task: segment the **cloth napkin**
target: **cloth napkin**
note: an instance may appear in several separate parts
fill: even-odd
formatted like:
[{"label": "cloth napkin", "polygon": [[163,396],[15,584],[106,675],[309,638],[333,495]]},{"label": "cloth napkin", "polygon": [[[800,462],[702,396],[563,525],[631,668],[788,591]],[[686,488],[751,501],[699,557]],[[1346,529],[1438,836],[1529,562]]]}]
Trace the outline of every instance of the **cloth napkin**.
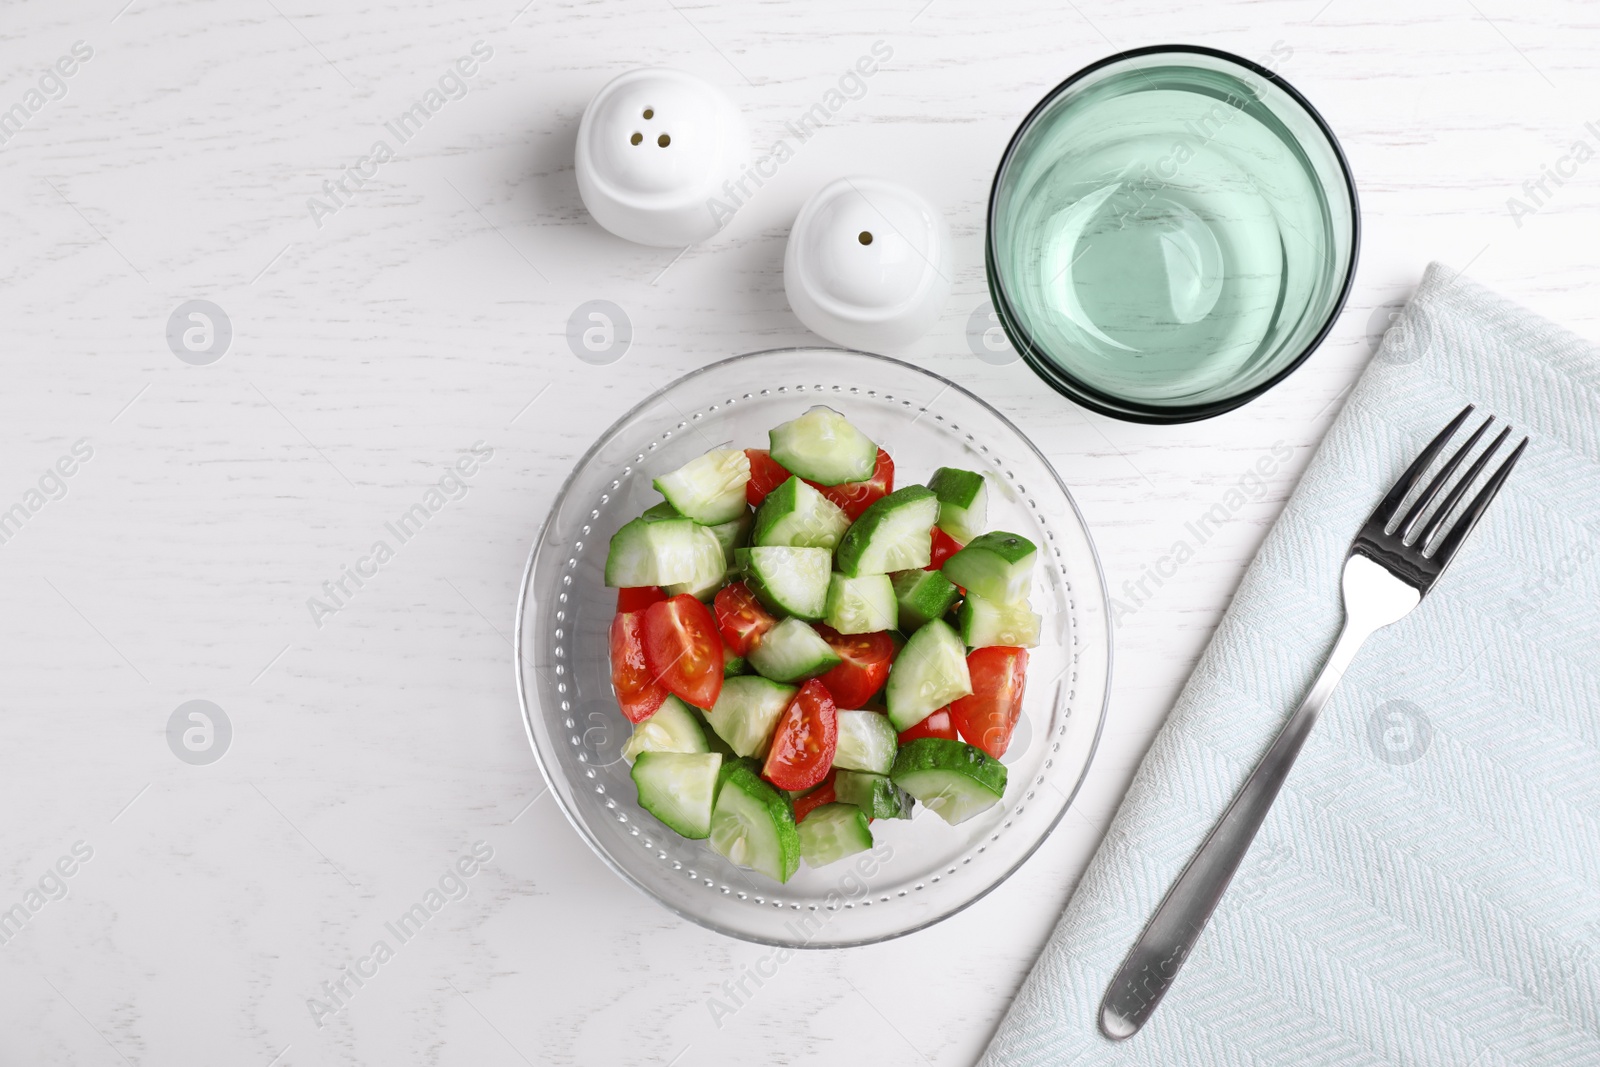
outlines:
[{"label": "cloth napkin", "polygon": [[[1452,1065],[1600,1064],[1600,537],[1600,349],[1434,263],[1350,397],[1268,538],[1149,753],[1069,906],[981,1062],[984,1066],[1442,1064]],[[1469,401],[1532,436],[1526,455],[1442,581],[1410,616],[1372,636],[1342,680],[1223,902],[1161,1005],[1139,1035],[1115,1044],[1097,1032],[1097,1009],[1109,981],[1147,920],[1312,680],[1334,640],[1341,617],[1340,572],[1352,534],[1422,446]]]}]

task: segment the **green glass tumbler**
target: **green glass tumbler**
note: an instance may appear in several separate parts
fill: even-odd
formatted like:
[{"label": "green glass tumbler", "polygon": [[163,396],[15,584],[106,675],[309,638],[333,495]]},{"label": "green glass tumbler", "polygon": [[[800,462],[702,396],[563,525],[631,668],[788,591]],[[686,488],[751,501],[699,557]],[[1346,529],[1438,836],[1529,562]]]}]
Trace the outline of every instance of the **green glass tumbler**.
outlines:
[{"label": "green glass tumbler", "polygon": [[1354,181],[1334,135],[1306,99],[1265,66],[1212,49],[1162,45],[1110,56],[1063,82],[1026,118],[1005,151],[990,194],[986,270],[996,312],[1015,349],[1050,386],[1092,410],[1133,422],[1176,423],[1211,417],[1246,403],[1291,373],[1322,340],[1339,314],[1352,283],[1360,235]]}]

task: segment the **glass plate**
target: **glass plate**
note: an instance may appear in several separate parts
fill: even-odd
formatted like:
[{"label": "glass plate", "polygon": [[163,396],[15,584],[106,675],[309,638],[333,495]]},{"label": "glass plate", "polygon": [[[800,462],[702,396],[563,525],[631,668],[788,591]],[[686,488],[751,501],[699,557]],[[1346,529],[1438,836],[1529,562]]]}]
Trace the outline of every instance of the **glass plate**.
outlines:
[{"label": "glass plate", "polygon": [[[1088,770],[1104,720],[1112,653],[1106,590],[1090,535],[1065,486],[1039,451],[1002,415],[954,383],[903,362],[854,351],[805,348],[748,353],[694,371],[643,401],[602,435],[563,485],[531,551],[522,583],[515,634],[516,675],[522,715],[536,758],[559,805],[585,841],[619,875],[673,912],[722,933],[760,943],[812,947],[856,945],[900,936],[952,915],[992,890],[1032,854],[1066,811]],[[680,838],[640,809],[621,747],[631,729],[616,705],[609,680],[608,633],[617,594],[601,580],[609,539],[620,526],[660,499],[650,480],[715,446],[764,447],[768,430],[819,403],[836,408],[895,457],[897,485],[924,482],[939,465],[979,470],[990,476],[990,527],[1019,532],[1040,546],[1031,602],[1044,619],[1040,646],[1031,652],[1023,716],[1005,758],[1010,780],[1002,803],[955,828],[919,806],[914,819],[874,821],[875,849],[817,870],[803,866],[786,885],[734,866],[701,842]]]}]

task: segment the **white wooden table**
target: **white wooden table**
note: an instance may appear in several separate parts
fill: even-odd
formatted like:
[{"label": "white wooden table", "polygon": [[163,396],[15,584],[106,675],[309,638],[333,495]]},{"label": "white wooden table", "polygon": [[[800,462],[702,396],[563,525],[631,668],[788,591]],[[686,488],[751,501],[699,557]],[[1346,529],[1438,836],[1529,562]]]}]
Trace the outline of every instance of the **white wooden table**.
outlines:
[{"label": "white wooden table", "polygon": [[[1586,334],[1600,334],[1594,289],[1600,165],[1570,146],[1600,149],[1600,28],[1591,5],[1501,0],[1001,3],[953,0],[674,5],[666,0],[414,0],[327,10],[296,0],[20,0],[6,5],[0,52],[0,307],[7,386],[0,394],[0,510],[20,504],[0,546],[0,865],[0,980],[0,1061],[9,1064],[965,1064],[977,1057],[1072,890],[1127,781],[1258,543],[1375,345],[1375,326],[1438,257]],[[1111,717],[1088,787],[1058,830],[1021,872],[977,906],[924,933],[869,949],[797,955],[731,1017],[714,1020],[707,1003],[769,953],[679,921],[620,882],[581,843],[543,789],[516,711],[507,639],[524,552],[560,481],[601,428],[651,390],[687,370],[740,351],[813,340],[785,306],[780,263],[789,220],[822,182],[857,172],[915,185],[948,213],[956,240],[955,296],[913,358],[973,389],[1018,422],[1056,463],[1096,533],[1113,592],[1122,597],[1267,455],[1275,472],[1121,622]],[[1288,48],[1278,70],[1311,97],[1340,135],[1360,182],[1365,232],[1354,296],[1327,344],[1287,383],[1238,413],[1193,426],[1151,429],[1090,416],[1042,388],[1022,363],[993,368],[968,351],[967,319],[985,299],[980,239],[991,170],[1017,121],[1050,86],[1111,50],[1168,41],[1200,42],[1253,57]],[[640,64],[681,66],[728,88],[765,148],[878,42],[891,56],[710,243],[682,255],[623,244],[588,219],[575,187],[571,150],[583,105],[609,77]],[[566,341],[568,315],[589,300],[612,300],[631,322],[631,346],[605,367],[577,360]],[[404,545],[384,530],[476,445],[493,453]],[[221,359],[197,365],[181,343],[190,300],[219,307],[232,333]],[[444,880],[443,906],[404,943],[386,928]],[[403,145],[384,126],[433,88],[439,105]],[[192,699],[222,709],[183,744]]]}]

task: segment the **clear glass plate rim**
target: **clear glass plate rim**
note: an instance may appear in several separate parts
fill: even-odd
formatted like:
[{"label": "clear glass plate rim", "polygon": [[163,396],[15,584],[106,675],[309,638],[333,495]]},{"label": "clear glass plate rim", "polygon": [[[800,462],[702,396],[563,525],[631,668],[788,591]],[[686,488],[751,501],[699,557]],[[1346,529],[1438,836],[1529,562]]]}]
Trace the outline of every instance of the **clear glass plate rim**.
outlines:
[{"label": "clear glass plate rim", "polygon": [[[1109,592],[1097,546],[1079,506],[1052,463],[1014,422],[970,390],[934,371],[895,358],[861,350],[821,345],[794,345],[739,353],[692,370],[645,396],[601,432],[564,479],[534,537],[519,586],[513,629],[513,671],[520,713],[531,750],[546,785],[569,824],[602,863],[642,895],[668,911],[699,926],[742,941],[774,947],[825,949],[856,947],[892,940],[923,930],[969,908],[1001,886],[1037,852],[1074,803],[1093,766],[1108,715],[1115,665],[1115,643]],[[795,943],[731,928],[669,902],[650,889],[598,844],[559,787],[537,741],[524,669],[525,620],[538,556],[546,532],[576,479],[616,431],[672,390],[728,365],[756,357],[808,351],[825,351],[861,357],[894,365],[927,378],[972,400],[1010,430],[1050,473],[1084,535],[1099,593],[1099,605],[1106,621],[1106,677],[1092,737],[1084,756],[1083,767],[1062,805],[1038,837],[1011,866],[975,895],[914,925],[888,933],[844,941]]]}]

